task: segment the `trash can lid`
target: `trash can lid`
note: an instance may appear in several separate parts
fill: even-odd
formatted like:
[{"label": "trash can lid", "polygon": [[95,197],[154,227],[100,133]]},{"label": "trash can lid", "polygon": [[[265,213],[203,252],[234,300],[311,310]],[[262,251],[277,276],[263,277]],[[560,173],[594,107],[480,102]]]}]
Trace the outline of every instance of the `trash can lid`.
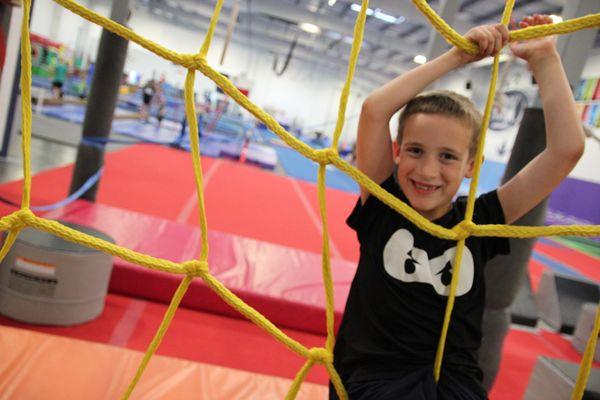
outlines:
[{"label": "trash can lid", "polygon": [[[51,250],[82,253],[91,252],[100,252],[99,250],[65,240],[52,234],[29,227],[22,229],[18,236],[17,242],[28,245]],[[97,238],[107,241],[111,243],[115,243],[114,239],[107,235],[99,231],[92,228],[68,222],[58,221],[62,224],[68,227]]]}]

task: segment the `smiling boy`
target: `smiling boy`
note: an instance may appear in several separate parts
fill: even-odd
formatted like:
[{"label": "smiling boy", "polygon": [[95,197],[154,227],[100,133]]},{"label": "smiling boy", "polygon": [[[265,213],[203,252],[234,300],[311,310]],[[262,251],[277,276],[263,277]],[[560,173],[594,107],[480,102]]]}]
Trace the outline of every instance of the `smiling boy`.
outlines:
[{"label": "smiling boy", "polygon": [[[508,240],[504,238],[471,237],[466,240],[453,315],[448,334],[440,379],[437,385],[433,378],[433,365],[452,275],[456,242],[437,238],[416,228],[412,223],[361,188],[361,197],[347,222],[356,231],[360,244],[360,260],[351,288],[334,352],[334,364],[343,381],[351,399],[484,399],[488,396],[481,385],[482,373],[477,363],[477,352],[481,343],[481,325],[485,296],[483,267],[495,255],[509,253]],[[409,204],[424,217],[449,229],[464,219],[466,198],[452,201],[463,179],[472,175],[481,116],[469,99],[451,92],[441,91],[417,95],[428,85],[451,70],[488,56],[496,55],[508,42],[508,29],[499,24],[476,27],[465,36],[479,45],[480,54],[471,55],[454,48],[441,56],[396,78],[371,94],[364,102],[358,127],[357,150],[358,168],[392,194]],[[544,38],[510,45],[513,53],[527,62],[539,86],[544,111],[547,140],[546,149],[513,178],[496,190],[482,195],[476,200],[473,221],[478,224],[497,224],[512,223],[544,199],[569,173],[582,155],[584,139],[571,92],[553,38]],[[391,141],[388,122],[402,108],[396,142]],[[521,27],[551,22],[548,16],[535,16],[523,19]],[[338,398],[332,388],[330,398]]]}]

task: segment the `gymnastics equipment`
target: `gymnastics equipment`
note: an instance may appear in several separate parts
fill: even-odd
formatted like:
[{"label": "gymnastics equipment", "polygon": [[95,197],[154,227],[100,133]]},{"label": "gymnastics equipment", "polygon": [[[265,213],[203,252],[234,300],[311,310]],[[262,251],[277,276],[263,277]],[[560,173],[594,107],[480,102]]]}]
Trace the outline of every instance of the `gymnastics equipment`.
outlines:
[{"label": "gymnastics equipment", "polygon": [[[85,322],[96,318],[102,311],[113,264],[111,256],[98,250],[67,241],[51,234],[31,228],[27,228],[22,230],[17,240],[0,265],[0,313],[16,320],[37,324],[52,325],[71,325]],[[113,243],[112,238],[101,232],[84,226],[62,222],[67,226],[92,236]]]},{"label": "gymnastics equipment", "polygon": [[[542,356],[538,358],[530,379],[527,389],[524,396],[524,400],[562,400],[567,399],[574,389],[577,376],[578,365],[570,362],[550,358]],[[597,368],[593,368],[590,374],[590,378],[582,394],[585,400],[600,400],[600,370]]]},{"label": "gymnastics equipment", "polygon": [[[584,353],[587,338],[592,334],[595,310],[595,303],[584,303],[581,308],[581,311],[578,318],[572,338],[572,344],[580,353]],[[594,360],[600,363],[600,343],[597,343],[594,355]]]},{"label": "gymnastics equipment", "polygon": [[[279,326],[322,335],[326,334],[325,325],[325,298],[321,291],[320,254],[222,232],[211,230],[208,234],[208,242],[211,249],[209,260],[212,275],[246,303],[257,309],[272,322]],[[108,234],[121,246],[143,253],[173,260],[187,260],[200,251],[200,230],[190,225],[105,205],[80,202],[52,212],[45,217],[82,225],[88,225]],[[109,292],[168,304],[179,283],[177,275],[140,267],[134,264],[117,258],[114,263],[109,285]],[[201,280],[193,280],[180,306],[192,309],[239,318],[240,314],[221,301],[215,293]],[[352,278],[356,270],[355,262],[332,258],[333,286],[337,293],[334,309],[336,321],[340,322]],[[130,232],[140,232],[136,236]],[[286,268],[279,268],[283,263]]]},{"label": "gymnastics equipment", "polygon": [[[464,220],[451,229],[441,227],[424,218],[406,204],[381,188],[364,174],[340,158],[337,149],[342,130],[351,83],[360,50],[368,8],[368,0],[363,1],[355,25],[353,43],[345,82],[340,98],[338,118],[330,148],[316,150],[297,139],[245,96],[226,78],[211,67],[206,58],[224,0],[218,0],[203,44],[198,54],[179,54],[144,38],[131,30],[70,0],[55,0],[58,4],[124,38],[135,42],[158,55],[188,69],[185,86],[186,114],[189,122],[192,157],[198,195],[199,213],[202,236],[202,250],[198,259],[178,263],[141,254],[92,237],[67,227],[57,222],[36,216],[30,209],[31,183],[30,151],[31,131],[31,55],[28,23],[31,0],[24,0],[21,46],[21,74],[23,129],[22,139],[24,184],[20,210],[0,219],[0,230],[10,231],[0,253],[0,258],[4,257],[23,228],[27,226],[50,232],[65,239],[92,247],[149,268],[185,275],[173,298],[164,318],[123,398],[129,398],[161,341],[183,296],[193,279],[200,278],[226,302],[290,349],[307,360],[296,376],[286,398],[294,399],[302,382],[315,362],[324,365],[340,398],[347,399],[347,395],[337,371],[333,368],[334,323],[332,282],[329,257],[329,248],[325,191],[325,174],[327,165],[332,164],[353,178],[372,194],[408,219],[418,228],[443,239],[458,241],[454,271],[433,371],[435,379],[439,379],[445,344],[457,286],[465,240],[471,236],[533,237],[555,235],[588,236],[600,235],[600,226],[558,226],[538,227],[477,225],[472,222],[475,197],[485,141],[485,129],[489,123],[498,72],[498,55],[494,59],[488,96]],[[322,219],[323,243],[323,277],[327,302],[326,314],[327,338],[324,347],[308,348],[288,336],[260,314],[237,297],[211,274],[208,259],[208,240],[198,142],[198,131],[193,94],[195,75],[197,70],[212,80],[230,97],[259,119],[291,147],[319,164],[318,179],[318,193]],[[600,13],[555,24],[536,26],[510,32],[510,41],[523,40],[554,34],[563,34],[582,29],[600,26]],[[412,1],[439,32],[452,44],[471,54],[478,54],[478,46],[458,34],[431,9],[425,0]],[[590,349],[594,348],[600,328],[600,312],[597,312],[593,332],[588,342],[572,397],[579,400],[583,395],[586,381],[591,369],[592,355]],[[514,0],[507,0],[501,22],[507,26],[514,4]]]},{"label": "gymnastics equipment", "polygon": [[509,310],[511,322],[515,324],[535,327],[539,319],[535,302],[535,298],[532,292],[529,276],[526,276],[524,281],[519,289],[515,298]]},{"label": "gymnastics equipment", "polygon": [[597,284],[583,278],[578,278],[574,276],[560,274],[550,271],[544,271],[541,278],[536,295],[536,302],[540,318],[554,329],[564,333],[573,333],[582,305],[589,302],[597,304],[600,300],[600,288]]}]

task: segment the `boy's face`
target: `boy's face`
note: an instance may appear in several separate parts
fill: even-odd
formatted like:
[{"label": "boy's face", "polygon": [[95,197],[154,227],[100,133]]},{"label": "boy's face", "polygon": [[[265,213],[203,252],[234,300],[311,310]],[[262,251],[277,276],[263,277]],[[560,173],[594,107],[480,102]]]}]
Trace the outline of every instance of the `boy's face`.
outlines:
[{"label": "boy's face", "polygon": [[397,176],[399,185],[414,209],[429,220],[434,220],[444,215],[451,207],[452,201],[464,177],[471,178],[475,159],[469,155],[469,148],[472,132],[465,123],[454,117],[437,114],[427,114],[419,113],[410,116],[405,122],[401,143],[394,142],[394,159],[397,164]]}]

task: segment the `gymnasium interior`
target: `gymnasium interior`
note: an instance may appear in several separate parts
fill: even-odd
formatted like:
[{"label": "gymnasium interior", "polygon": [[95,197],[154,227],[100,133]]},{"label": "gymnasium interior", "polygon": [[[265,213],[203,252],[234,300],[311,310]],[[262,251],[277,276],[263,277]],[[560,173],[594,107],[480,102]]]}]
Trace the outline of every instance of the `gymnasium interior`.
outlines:
[{"label": "gymnasium interior", "polygon": [[[0,266],[0,399],[328,399],[331,374],[326,357],[317,352],[329,343],[341,320],[360,252],[355,232],[345,223],[361,194],[356,178],[356,135],[362,103],[369,93],[399,75],[447,51],[451,45],[414,4],[422,0],[296,0],[0,0],[0,212],[5,254]],[[585,152],[573,171],[544,202],[514,224],[525,226],[579,226],[581,232],[510,239],[512,254],[494,259],[486,269],[487,295],[480,362],[490,400],[600,398],[600,347],[598,343],[600,283],[600,4],[597,0],[515,0],[510,18],[515,21],[535,13],[551,15],[556,25],[588,16],[592,23],[558,36],[557,44],[586,135]],[[539,91],[525,63],[502,50],[476,194],[489,193],[512,176],[544,143],[543,121],[523,123],[530,110],[540,107]],[[500,0],[431,0],[424,2],[461,36],[473,26],[500,22],[507,2]],[[430,89],[449,89],[468,97],[484,112],[494,66],[490,56],[437,80]],[[126,29],[129,40],[103,28],[109,19]],[[468,196],[471,180],[464,180],[458,194]],[[364,35],[354,27],[362,15]]]}]

